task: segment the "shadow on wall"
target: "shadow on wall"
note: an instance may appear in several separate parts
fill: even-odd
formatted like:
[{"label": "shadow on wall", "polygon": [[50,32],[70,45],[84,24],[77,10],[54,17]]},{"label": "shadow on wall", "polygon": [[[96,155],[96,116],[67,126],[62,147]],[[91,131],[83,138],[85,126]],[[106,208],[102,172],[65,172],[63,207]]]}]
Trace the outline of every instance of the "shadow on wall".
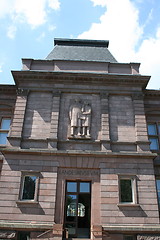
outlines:
[{"label": "shadow on wall", "polygon": [[119,206],[120,211],[124,214],[125,217],[148,217],[147,215],[141,207],[141,206],[128,207],[124,206]]}]

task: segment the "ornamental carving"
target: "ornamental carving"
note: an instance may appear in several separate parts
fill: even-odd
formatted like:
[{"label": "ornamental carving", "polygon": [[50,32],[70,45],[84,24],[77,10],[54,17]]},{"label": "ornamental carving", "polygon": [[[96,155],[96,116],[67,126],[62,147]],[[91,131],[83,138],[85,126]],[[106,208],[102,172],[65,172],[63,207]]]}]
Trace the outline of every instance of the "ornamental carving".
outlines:
[{"label": "ornamental carving", "polygon": [[145,235],[137,235],[137,240],[160,240],[160,235],[158,234],[151,235],[147,234],[148,235],[143,234]]},{"label": "ornamental carving", "polygon": [[0,239],[14,239],[16,236],[16,232],[11,231],[13,232],[9,231],[0,231]]}]

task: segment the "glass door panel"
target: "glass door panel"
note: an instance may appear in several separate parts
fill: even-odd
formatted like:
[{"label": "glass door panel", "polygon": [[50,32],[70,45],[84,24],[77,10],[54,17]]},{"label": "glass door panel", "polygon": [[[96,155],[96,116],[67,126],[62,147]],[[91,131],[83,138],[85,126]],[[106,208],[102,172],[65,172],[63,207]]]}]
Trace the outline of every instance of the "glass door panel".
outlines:
[{"label": "glass door panel", "polygon": [[65,208],[65,213],[64,226],[68,231],[69,237],[88,238],[90,237],[90,218],[91,212],[90,214],[91,204],[91,186],[90,182],[83,182],[77,181],[75,182],[71,181],[67,181],[66,183],[66,187]]}]

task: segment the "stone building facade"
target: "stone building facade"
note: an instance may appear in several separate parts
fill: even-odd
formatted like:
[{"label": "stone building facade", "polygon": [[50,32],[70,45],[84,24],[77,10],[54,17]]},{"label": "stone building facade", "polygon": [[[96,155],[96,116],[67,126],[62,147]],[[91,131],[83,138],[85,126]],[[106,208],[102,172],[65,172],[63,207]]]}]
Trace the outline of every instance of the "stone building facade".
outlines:
[{"label": "stone building facade", "polygon": [[141,240],[160,239],[159,203],[160,199],[160,160],[159,156],[160,136],[160,90],[146,90],[150,77],[139,74],[139,63],[118,63],[108,49],[108,41],[65,39],[55,39],[55,47],[45,60],[22,59],[22,71],[11,71],[16,85],[0,85],[0,222],[0,239],[30,240],[43,239],[57,240],[73,238],[100,240]]}]

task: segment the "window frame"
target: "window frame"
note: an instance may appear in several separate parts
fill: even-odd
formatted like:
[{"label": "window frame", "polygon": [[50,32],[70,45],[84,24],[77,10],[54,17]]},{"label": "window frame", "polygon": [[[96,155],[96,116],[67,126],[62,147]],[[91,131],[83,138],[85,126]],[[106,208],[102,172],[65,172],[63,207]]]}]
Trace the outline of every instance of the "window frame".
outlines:
[{"label": "window frame", "polygon": [[[0,119],[0,135],[2,133],[6,133],[7,135],[5,138],[6,142],[4,143],[0,143],[0,145],[6,145],[7,143],[7,138],[9,134],[10,130],[11,123],[12,119],[10,116],[2,116]],[[8,129],[2,129],[2,123],[4,119],[9,119],[10,121],[10,125]]]},{"label": "window frame", "polygon": [[[20,187],[19,198],[18,203],[38,203],[38,194],[39,186],[40,172],[34,171],[22,171],[21,174],[21,180]],[[23,199],[23,194],[25,179],[26,176],[35,176],[36,178],[35,189],[34,194],[34,198],[32,199]]]},{"label": "window frame", "polygon": [[[137,199],[137,177],[134,175],[129,175],[131,174],[125,175],[120,174],[119,176],[118,174],[118,179],[119,195],[119,204],[117,205],[122,206],[135,206],[139,205]],[[123,201],[122,203],[121,196],[121,180],[130,180],[131,182],[132,198],[132,202],[129,202],[125,201],[127,202]]]},{"label": "window frame", "polygon": [[[158,148],[156,149],[151,149],[150,147],[150,150],[154,152],[155,150],[155,152],[160,151],[160,129],[159,131],[160,122],[156,121],[152,122],[147,122],[147,129],[148,135],[148,139],[151,145],[151,143],[150,139],[152,138],[157,139],[158,143]],[[156,130],[156,134],[149,134],[148,126],[150,125],[154,125]]]},{"label": "window frame", "polygon": [[[160,177],[156,177],[155,182],[156,183],[157,203],[158,203],[158,207],[160,212],[160,201],[159,201],[159,195],[158,192],[160,192],[160,191],[158,191],[158,187],[157,187],[157,180],[159,180],[160,181]],[[159,190],[160,190],[160,189]]]},{"label": "window frame", "polygon": [[136,238],[136,236],[131,234],[127,234],[123,235],[123,240],[126,240],[128,236],[129,237],[132,237],[132,240],[135,240]]}]

